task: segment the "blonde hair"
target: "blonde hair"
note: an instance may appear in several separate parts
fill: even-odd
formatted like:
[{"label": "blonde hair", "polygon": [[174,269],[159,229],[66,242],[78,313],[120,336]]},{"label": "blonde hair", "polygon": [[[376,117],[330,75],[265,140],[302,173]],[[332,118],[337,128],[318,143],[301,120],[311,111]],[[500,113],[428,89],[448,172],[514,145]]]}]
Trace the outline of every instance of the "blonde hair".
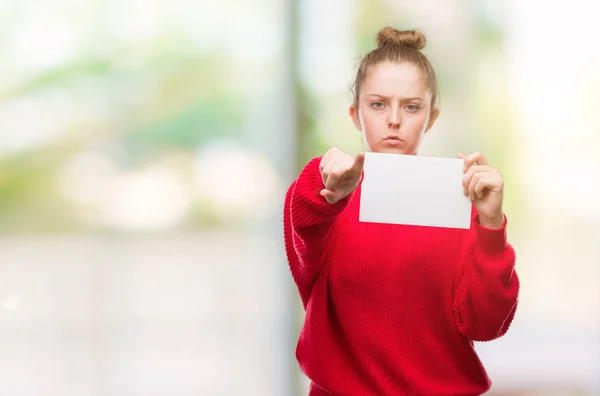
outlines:
[{"label": "blonde hair", "polygon": [[378,64],[387,61],[398,63],[405,63],[412,64],[422,72],[426,79],[427,86],[431,93],[432,97],[432,108],[437,105],[438,87],[435,72],[429,60],[421,51],[427,45],[427,40],[425,36],[422,32],[415,30],[400,30],[390,27],[385,27],[378,32],[376,39],[376,43],[377,47],[370,52],[362,59],[356,75],[352,90],[355,108],[358,108],[360,91],[369,69]]}]

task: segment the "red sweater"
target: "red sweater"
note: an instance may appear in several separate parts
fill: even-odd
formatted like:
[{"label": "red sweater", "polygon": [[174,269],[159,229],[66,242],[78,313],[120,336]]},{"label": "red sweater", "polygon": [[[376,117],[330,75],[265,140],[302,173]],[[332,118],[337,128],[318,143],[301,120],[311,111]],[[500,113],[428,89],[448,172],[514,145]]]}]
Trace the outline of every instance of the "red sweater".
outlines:
[{"label": "red sweater", "polygon": [[473,341],[489,341],[504,335],[512,322],[517,305],[519,282],[515,269],[515,252],[506,240],[506,218],[503,229],[487,229],[480,225],[474,210],[471,230],[358,222],[361,185],[350,195],[336,204],[330,205],[318,192],[324,188],[319,170],[320,158],[315,158],[306,166],[287,192],[284,211],[284,238],[289,265],[305,310],[305,321],[297,343],[296,356],[301,369],[311,381],[310,396],[333,395],[339,396],[452,395],[481,395],[492,385],[473,347]]}]

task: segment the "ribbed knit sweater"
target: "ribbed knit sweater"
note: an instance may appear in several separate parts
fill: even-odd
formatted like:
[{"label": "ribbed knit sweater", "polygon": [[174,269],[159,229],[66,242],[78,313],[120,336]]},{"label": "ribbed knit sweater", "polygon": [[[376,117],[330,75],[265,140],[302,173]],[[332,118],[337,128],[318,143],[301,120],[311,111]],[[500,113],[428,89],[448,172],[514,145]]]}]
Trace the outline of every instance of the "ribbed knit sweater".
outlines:
[{"label": "ribbed knit sweater", "polygon": [[319,157],[310,161],[286,193],[284,212],[284,239],[289,266],[305,310],[305,318],[296,349],[296,356],[301,370],[311,381],[310,396],[333,395],[339,396],[452,395],[480,395],[490,389],[491,381],[474,349],[474,341],[489,341],[505,335],[514,317],[519,294],[519,280],[515,270],[515,253],[506,236],[506,217],[502,229],[489,229],[482,226],[474,208],[471,229],[460,229],[359,222],[361,184],[352,194],[334,204],[329,204],[319,193],[324,187],[319,169]]}]

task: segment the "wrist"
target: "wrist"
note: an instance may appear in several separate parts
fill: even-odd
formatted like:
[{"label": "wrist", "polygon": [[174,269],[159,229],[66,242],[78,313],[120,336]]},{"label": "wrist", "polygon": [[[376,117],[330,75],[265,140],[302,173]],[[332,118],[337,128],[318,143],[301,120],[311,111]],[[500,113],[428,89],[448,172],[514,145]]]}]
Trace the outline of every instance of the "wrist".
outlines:
[{"label": "wrist", "polygon": [[490,217],[483,216],[479,215],[479,224],[484,227],[487,228],[494,229],[498,229],[503,228],[505,222],[505,218],[503,213],[500,213],[500,214]]}]

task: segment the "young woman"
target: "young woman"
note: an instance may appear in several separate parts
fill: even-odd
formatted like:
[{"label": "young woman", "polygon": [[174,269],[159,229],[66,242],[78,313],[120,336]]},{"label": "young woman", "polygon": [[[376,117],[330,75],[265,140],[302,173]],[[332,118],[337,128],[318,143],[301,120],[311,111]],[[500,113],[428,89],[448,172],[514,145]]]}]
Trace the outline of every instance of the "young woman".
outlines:
[{"label": "young woman", "polygon": [[[473,204],[471,229],[457,229],[358,222],[364,154],[354,157],[332,147],[323,156],[310,160],[286,193],[284,216],[285,247],[291,271],[305,309],[305,322],[298,341],[296,356],[301,369],[311,381],[310,395],[364,396],[421,395],[480,395],[490,389],[491,383],[473,347],[473,342],[494,340],[506,333],[514,317],[519,293],[519,282],[515,269],[515,253],[506,236],[507,220],[502,210],[503,182],[501,174],[481,154],[459,155],[464,161],[463,187]],[[387,27],[377,35],[377,47],[362,60],[354,84],[354,101],[349,110],[351,118],[372,152],[416,155],[423,136],[433,125],[439,113],[436,103],[437,85],[434,70],[421,51],[427,41],[421,32],[400,31]]]}]

